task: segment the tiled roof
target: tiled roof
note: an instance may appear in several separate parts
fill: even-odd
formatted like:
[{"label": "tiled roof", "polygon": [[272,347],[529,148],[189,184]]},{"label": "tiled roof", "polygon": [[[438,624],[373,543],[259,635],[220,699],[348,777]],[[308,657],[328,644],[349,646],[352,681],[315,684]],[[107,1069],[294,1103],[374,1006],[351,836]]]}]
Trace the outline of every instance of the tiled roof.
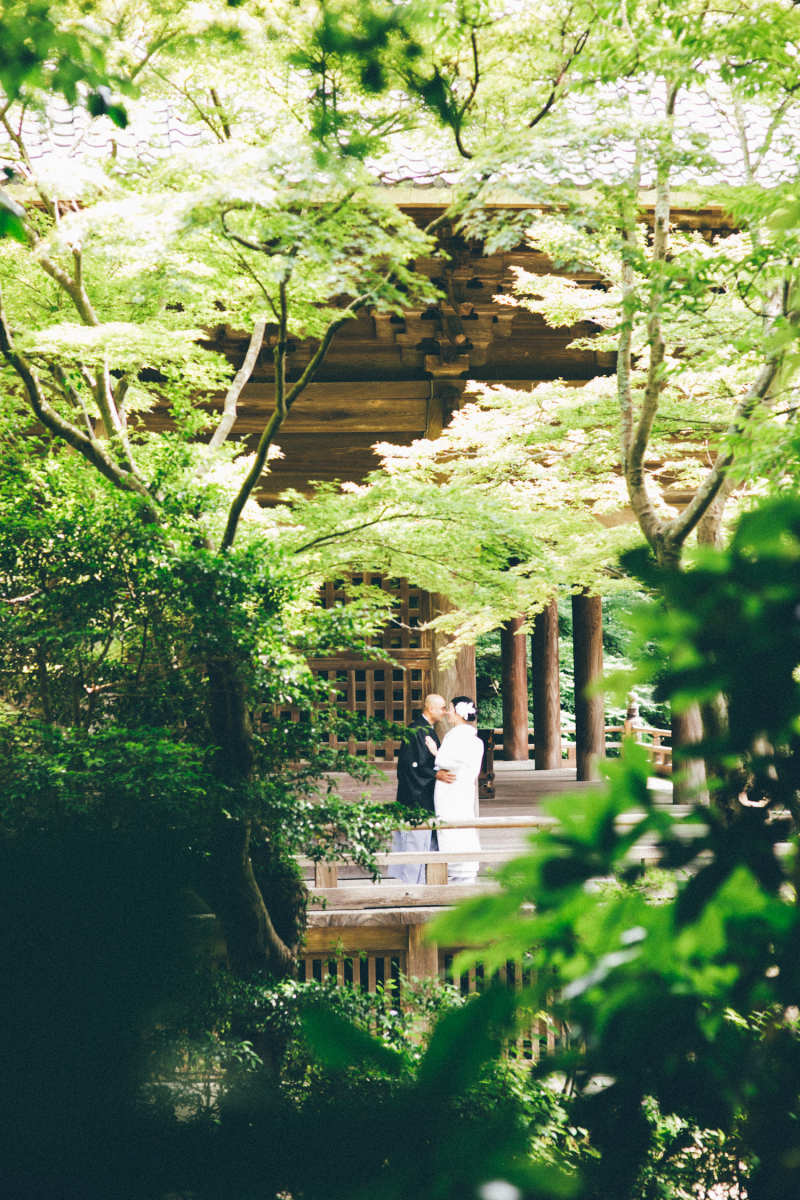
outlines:
[{"label": "tiled roof", "polygon": [[[664,110],[663,85],[646,89],[630,84],[607,87],[600,93],[570,96],[566,107],[538,129],[523,151],[515,151],[497,176],[498,184],[522,187],[532,172],[541,181],[589,187],[600,182],[611,184],[631,176],[636,150],[629,130],[655,130]],[[724,87],[712,81],[706,89],[679,93],[675,117],[675,142],[684,155],[673,179],[676,187],[746,182],[743,139],[757,180],[768,186],[796,177],[800,137],[800,120],[794,119],[798,104],[786,110],[776,132],[770,134],[771,113],[751,103],[737,114]],[[32,162],[50,174],[64,160],[100,163],[104,159],[153,161],[213,140],[205,124],[186,122],[167,100],[125,102],[131,119],[128,129],[118,130],[107,117],[92,118],[84,107],[68,105],[62,98],[51,98],[43,114],[28,112],[22,120],[22,133]],[[439,132],[425,150],[399,141],[389,153],[368,163],[381,187],[435,191],[452,187],[470,165],[459,159]],[[0,129],[0,166],[17,158],[6,133]],[[642,189],[654,187],[653,171],[644,164]],[[576,146],[575,127],[582,144]],[[569,134],[563,120],[569,117]]]},{"label": "tiled roof", "polygon": [[[126,130],[118,129],[108,117],[93,118],[84,107],[71,105],[59,97],[53,97],[48,102],[44,113],[27,111],[22,120],[21,133],[30,158],[35,166],[60,160],[83,158],[99,160],[115,157],[123,161],[142,160],[151,162],[207,141],[210,133],[201,123],[192,125],[184,122],[167,102],[125,103],[131,122]],[[0,163],[12,161],[17,157],[7,133],[0,129]]]}]

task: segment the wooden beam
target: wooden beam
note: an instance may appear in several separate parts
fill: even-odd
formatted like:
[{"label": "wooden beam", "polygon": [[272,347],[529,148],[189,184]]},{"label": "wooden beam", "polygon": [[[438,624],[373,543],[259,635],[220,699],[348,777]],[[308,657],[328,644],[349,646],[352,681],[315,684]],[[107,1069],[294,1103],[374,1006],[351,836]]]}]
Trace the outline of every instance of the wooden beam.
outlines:
[{"label": "wooden beam", "polygon": [[601,596],[591,595],[585,591],[572,596],[576,739],[577,779],[585,781],[599,778],[598,762],[605,755],[604,704],[602,693],[587,695],[587,688],[603,677],[602,612]]},{"label": "wooden beam", "polygon": [[528,702],[526,637],[519,632],[524,622],[524,617],[518,617],[504,623],[501,629],[501,688],[503,711],[503,737],[504,759],[508,761],[527,761],[529,756],[528,747]]},{"label": "wooden beam", "polygon": [[316,906],[327,900],[328,910],[353,910],[392,909],[409,907],[452,906],[465,899],[498,891],[500,885],[492,882],[470,885],[447,884],[443,885],[424,884],[412,885],[379,884],[353,885],[334,889],[318,888],[309,888],[310,913],[320,911]]},{"label": "wooden beam", "polygon": [[555,598],[535,617],[531,639],[532,701],[534,723],[535,765],[537,770],[552,770],[562,767],[561,738],[561,710],[559,654],[558,613],[557,602]]},{"label": "wooden beam", "polygon": [[374,927],[359,925],[350,926],[310,927],[306,930],[306,945],[302,953],[319,955],[334,958],[341,952],[364,951],[374,951],[389,952],[393,950],[407,951],[407,932],[403,925]]},{"label": "wooden beam", "polygon": [[[375,854],[374,859],[379,866],[422,864],[432,861],[439,863],[457,863],[462,861],[496,863],[506,862],[527,850],[527,846],[524,842],[518,846],[514,845],[504,849],[484,849],[447,852],[437,851],[389,852]],[[313,859],[297,856],[295,860],[300,867],[306,868],[314,865]]]}]

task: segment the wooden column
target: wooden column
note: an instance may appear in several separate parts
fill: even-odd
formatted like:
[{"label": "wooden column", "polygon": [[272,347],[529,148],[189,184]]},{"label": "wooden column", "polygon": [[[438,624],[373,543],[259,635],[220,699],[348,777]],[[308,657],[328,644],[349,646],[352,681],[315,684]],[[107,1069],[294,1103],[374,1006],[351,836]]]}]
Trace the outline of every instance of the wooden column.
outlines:
[{"label": "wooden column", "polygon": [[505,761],[527,761],[529,756],[528,747],[528,702],[526,637],[518,632],[524,623],[524,617],[518,617],[504,623],[501,628],[501,688],[503,712],[503,735],[504,757]]},{"label": "wooden column", "polygon": [[531,639],[532,703],[534,724],[535,764],[537,770],[550,770],[562,767],[561,746],[561,710],[559,656],[558,613],[557,602],[554,598],[535,618]]},{"label": "wooden column", "polygon": [[599,778],[598,761],[605,756],[604,703],[602,694],[586,696],[586,688],[603,676],[602,619],[602,598],[583,592],[572,597],[577,775],[577,780],[591,780]]}]

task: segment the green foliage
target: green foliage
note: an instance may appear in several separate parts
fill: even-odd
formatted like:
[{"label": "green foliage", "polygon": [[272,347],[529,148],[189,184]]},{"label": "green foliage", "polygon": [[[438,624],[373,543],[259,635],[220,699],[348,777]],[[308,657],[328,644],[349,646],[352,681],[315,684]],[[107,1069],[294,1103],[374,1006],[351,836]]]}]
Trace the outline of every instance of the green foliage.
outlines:
[{"label": "green foliage", "polygon": [[109,104],[107,99],[109,78],[118,84],[122,81],[110,73],[106,60],[110,42],[92,18],[94,4],[52,4],[45,0],[28,0],[4,5],[0,14],[0,84],[8,100],[15,100],[26,87],[41,87],[64,94],[68,100],[75,102],[79,83],[88,84],[95,90],[91,93],[90,110],[95,116],[106,112],[117,125],[124,128],[128,121],[122,105]]},{"label": "green foliage", "polygon": [[[497,1036],[514,1030],[503,1019],[509,993],[489,989],[482,998],[464,1000],[455,990],[439,984],[401,986],[398,993],[368,993],[327,983],[241,984],[218,971],[200,973],[183,1009],[147,1037],[150,1077],[144,1092],[150,1105],[160,1101],[164,1118],[177,1109],[182,1121],[195,1120],[217,1144],[217,1171],[232,1169],[225,1158],[230,1127],[255,1118],[257,1138],[269,1113],[269,1152],[259,1151],[262,1188],[284,1186],[311,1198],[388,1188],[390,1195],[447,1196],[488,1178],[513,1179],[525,1197],[587,1194],[577,1180],[598,1170],[598,1155],[578,1117],[585,1100],[558,1072],[544,1081],[533,1064],[505,1056]],[[663,1115],[651,1097],[641,1106],[647,1147],[631,1193],[638,1200],[663,1200],[694,1195],[710,1200],[716,1186],[726,1182],[739,1197],[749,1166],[738,1126],[727,1136],[675,1115]],[[297,1152],[293,1139],[312,1135],[320,1152],[314,1157]],[[280,1046],[281,1066],[277,1076],[261,1062],[255,1047],[272,1056]],[[765,1022],[750,1022],[747,1036],[759,1042]],[[489,1137],[470,1143],[473,1131],[485,1124]],[[251,1030],[252,1043],[236,1039],[241,1029]],[[360,1153],[352,1157],[353,1136],[360,1138]],[[521,1152],[515,1162],[509,1152],[515,1145]],[[504,1157],[493,1157],[505,1140]]]},{"label": "green foliage", "polygon": [[[145,1089],[150,1102],[159,1095],[166,1108],[195,1113],[214,1149],[214,1180],[193,1177],[201,1195],[212,1194],[224,1178],[251,1181],[261,1195],[285,1189],[310,1198],[375,1194],[376,1189],[393,1196],[458,1197],[490,1178],[513,1178],[529,1198],[576,1195],[576,1182],[563,1168],[578,1157],[581,1135],[570,1127],[569,1107],[557,1093],[531,1079],[527,1068],[502,1057],[503,1039],[510,1031],[510,994],[497,988],[466,1004],[455,990],[438,985],[402,987],[396,997],[380,990],[374,995],[326,984],[241,985],[216,972],[201,977],[186,1011],[150,1037],[152,1081]],[[281,1046],[281,1072],[260,1065],[252,1047],[235,1040],[236,1028],[254,1030],[254,1044],[272,1055]],[[316,1154],[301,1153],[311,1138]],[[209,1116],[219,1122],[216,1131],[207,1126]],[[247,1150],[238,1162],[231,1154]]]},{"label": "green foliage", "polygon": [[[705,552],[691,572],[663,574],[637,560],[649,584],[661,582],[666,604],[644,606],[638,619],[641,637],[658,642],[659,693],[679,706],[723,692],[730,718],[724,736],[705,750],[730,763],[745,762],[751,777],[750,804],[729,821],[713,808],[700,808],[682,825],[650,798],[646,754],[631,742],[619,763],[606,763],[607,787],[549,801],[546,808],[559,825],[532,838],[532,853],[502,869],[500,895],[481,897],[438,919],[435,933],[442,942],[487,946],[479,954],[489,969],[527,952],[538,975],[527,1004],[543,1005],[555,973],[560,984],[555,1009],[584,1040],[585,1053],[565,1052],[541,1072],[566,1071],[579,1095],[574,1120],[585,1128],[601,1157],[585,1165],[589,1195],[638,1196],[652,1132],[647,1106],[652,1100],[681,1143],[680,1121],[733,1134],[735,1154],[752,1163],[746,1194],[759,1200],[776,1200],[796,1189],[797,1067],[800,1051],[795,1022],[798,1000],[795,844],[788,845],[797,796],[798,645],[795,637],[799,516],[795,497],[764,504],[741,519],[728,552]],[[660,846],[662,868],[681,872],[655,905],[647,891],[630,886],[643,874],[632,846],[647,834]],[[736,1178],[731,1156],[724,1170]],[[616,878],[623,887],[602,884]]]}]

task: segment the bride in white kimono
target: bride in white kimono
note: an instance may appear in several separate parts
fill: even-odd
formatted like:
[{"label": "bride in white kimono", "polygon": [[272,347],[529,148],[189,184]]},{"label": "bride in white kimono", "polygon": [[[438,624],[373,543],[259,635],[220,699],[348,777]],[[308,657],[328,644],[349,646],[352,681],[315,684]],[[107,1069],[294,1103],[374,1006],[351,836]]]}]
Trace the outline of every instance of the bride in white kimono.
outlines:
[{"label": "bride in white kimono", "polygon": [[[456,775],[455,783],[447,783],[437,780],[434,793],[435,817],[448,821],[463,820],[476,816],[477,784],[485,748],[477,733],[477,711],[474,702],[467,696],[459,696],[452,700],[446,714],[452,726],[436,752],[436,769],[450,771]],[[438,849],[443,852],[476,851],[481,848],[477,828],[449,829],[438,828]],[[464,884],[475,883],[480,863],[476,860],[448,864],[448,882]]]}]

